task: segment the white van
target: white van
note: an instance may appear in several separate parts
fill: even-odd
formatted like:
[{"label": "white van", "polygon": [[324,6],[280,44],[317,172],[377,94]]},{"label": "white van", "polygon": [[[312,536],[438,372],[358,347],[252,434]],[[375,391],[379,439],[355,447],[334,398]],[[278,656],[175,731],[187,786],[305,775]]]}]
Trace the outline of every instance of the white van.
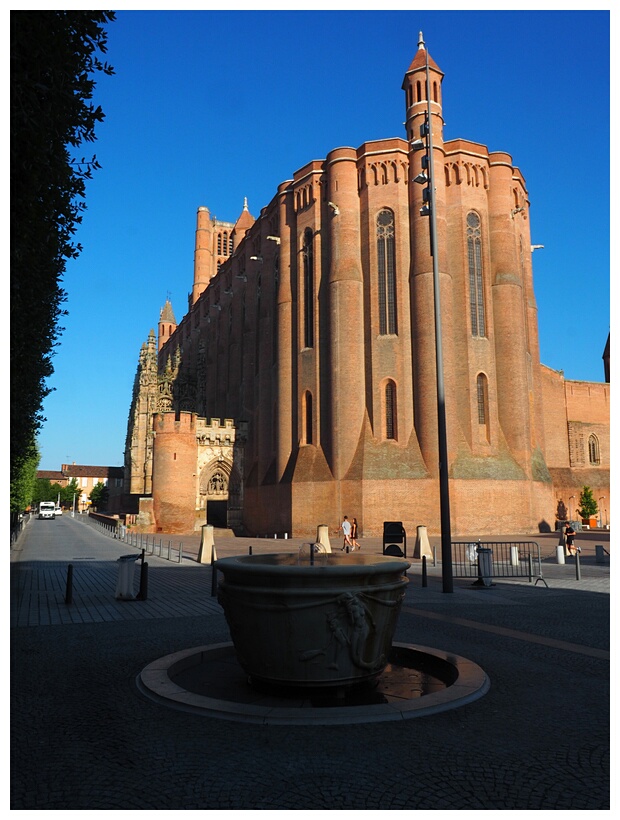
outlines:
[{"label": "white van", "polygon": [[51,501],[48,502],[44,501],[39,503],[38,518],[41,519],[55,519],[56,513],[56,506],[55,502]]}]

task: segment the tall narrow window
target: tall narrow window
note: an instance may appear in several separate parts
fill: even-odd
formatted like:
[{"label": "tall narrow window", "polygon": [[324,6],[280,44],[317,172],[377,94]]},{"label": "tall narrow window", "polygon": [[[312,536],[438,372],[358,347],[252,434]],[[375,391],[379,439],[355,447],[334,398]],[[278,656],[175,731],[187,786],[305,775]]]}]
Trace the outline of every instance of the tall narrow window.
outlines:
[{"label": "tall narrow window", "polygon": [[477,377],[477,399],[478,421],[480,429],[487,441],[489,440],[489,421],[488,398],[488,384],[487,377],[481,373]]},{"label": "tall narrow window", "polygon": [[259,370],[261,345],[262,341],[261,335],[261,304],[262,282],[262,275],[261,270],[258,271],[256,282],[256,331],[255,374],[258,374]]},{"label": "tall narrow window", "polygon": [[589,460],[590,464],[596,465],[600,465],[600,451],[598,439],[595,435],[590,435],[588,442]]},{"label": "tall narrow window", "polygon": [[313,422],[312,399],[312,395],[308,390],[304,395],[304,417],[303,421],[304,427],[304,444],[313,444]]},{"label": "tall narrow window", "polygon": [[274,282],[273,291],[272,320],[272,362],[275,364],[277,360],[278,352],[278,301],[279,279],[279,254],[274,257],[273,278]]},{"label": "tall narrow window", "polygon": [[477,378],[477,395],[478,417],[478,421],[480,425],[486,424],[487,420],[486,405],[486,380],[484,374],[479,374]]},{"label": "tall narrow window", "polygon": [[390,380],[386,383],[385,390],[385,438],[393,440],[397,438],[396,415],[396,386],[394,382]]},{"label": "tall narrow window", "polygon": [[377,256],[378,278],[379,335],[397,334],[396,296],[395,243],[395,235],[394,214],[390,209],[382,209],[377,216]]},{"label": "tall narrow window", "polygon": [[471,327],[472,335],[476,337],[486,337],[486,330],[484,304],[482,262],[481,227],[479,217],[474,211],[467,214],[467,236],[469,279]]},{"label": "tall narrow window", "polygon": [[304,231],[303,248],[303,283],[304,303],[303,308],[304,346],[308,348],[313,347],[313,334],[314,312],[313,308],[314,292],[313,259],[313,237],[312,230],[308,228]]}]

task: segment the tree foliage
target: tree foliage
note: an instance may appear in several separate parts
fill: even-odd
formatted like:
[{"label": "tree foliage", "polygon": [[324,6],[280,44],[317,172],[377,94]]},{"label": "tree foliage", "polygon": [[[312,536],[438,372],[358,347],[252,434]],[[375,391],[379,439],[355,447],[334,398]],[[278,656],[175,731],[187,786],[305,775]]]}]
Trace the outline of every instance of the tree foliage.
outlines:
[{"label": "tree foliage", "polygon": [[579,500],[579,507],[577,512],[581,518],[588,519],[594,516],[598,513],[598,505],[589,486],[584,485],[581,492]]},{"label": "tree foliage", "polygon": [[79,489],[77,478],[73,477],[66,487],[61,488],[61,504],[66,507],[73,508],[74,498],[74,495],[76,499],[76,504],[81,494],[80,487]]},{"label": "tree foliage", "polygon": [[109,496],[108,488],[100,481],[94,486],[89,496],[93,507],[95,507],[99,510],[106,510]]},{"label": "tree foliage", "polygon": [[36,441],[32,440],[29,444],[19,460],[19,466],[15,473],[14,478],[10,486],[10,511],[14,513],[23,512],[32,502],[34,495],[36,480],[36,474],[40,456]]},{"label": "tree foliage", "polygon": [[72,239],[84,211],[85,182],[99,166],[95,157],[77,159],[75,152],[83,143],[95,141],[95,126],[105,118],[101,108],[91,102],[95,83],[92,75],[99,71],[112,75],[113,69],[96,56],[106,52],[107,34],[103,26],[116,18],[111,11],[11,11],[10,42],[11,84],[10,128],[11,132],[11,398],[11,481],[17,480],[24,462],[28,460],[35,434],[42,424],[42,402],[50,390],[45,381],[53,374],[52,357],[62,329],[59,325],[66,296],[61,284],[67,260],[78,256],[82,248]]}]

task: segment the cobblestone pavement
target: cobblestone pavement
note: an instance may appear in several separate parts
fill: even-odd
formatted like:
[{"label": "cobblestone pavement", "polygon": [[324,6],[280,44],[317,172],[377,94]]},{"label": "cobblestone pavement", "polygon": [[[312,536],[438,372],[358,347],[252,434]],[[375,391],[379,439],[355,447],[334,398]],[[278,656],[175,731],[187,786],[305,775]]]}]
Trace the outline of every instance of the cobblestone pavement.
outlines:
[{"label": "cobblestone pavement", "polygon": [[[427,588],[421,585],[419,561],[414,561],[395,639],[453,652],[479,664],[489,676],[492,688],[481,700],[448,712],[399,722],[322,726],[261,726],[181,713],[144,699],[136,690],[135,677],[151,661],[178,650],[231,640],[220,606],[211,594],[211,568],[196,563],[198,540],[187,537],[181,564],[149,555],[148,600],[116,602],[117,557],[133,551],[83,521],[65,516],[53,522],[31,520],[11,554],[11,810],[175,809],[483,810],[609,810],[609,563],[595,564],[594,543],[601,542],[609,553],[609,535],[584,541],[579,581],[574,565],[553,563],[553,535],[545,554],[544,575],[549,587],[524,580],[497,581],[492,588],[473,587],[471,580],[455,579],[453,593],[442,593],[441,567],[429,567]],[[217,555],[296,549],[299,543],[216,538]],[[73,564],[73,603],[65,604],[67,564]],[[364,539],[363,548],[381,553],[381,540]]]}]

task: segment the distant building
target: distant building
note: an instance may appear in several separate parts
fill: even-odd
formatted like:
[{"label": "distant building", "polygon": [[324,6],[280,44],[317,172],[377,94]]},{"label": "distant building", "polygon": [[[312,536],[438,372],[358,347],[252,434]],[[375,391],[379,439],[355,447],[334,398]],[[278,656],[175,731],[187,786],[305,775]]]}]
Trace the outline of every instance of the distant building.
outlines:
[{"label": "distant building", "polygon": [[[364,534],[381,534],[383,521],[402,521],[412,536],[418,523],[439,532],[439,470],[432,258],[430,252],[425,153],[415,148],[427,115],[426,52],[422,43],[404,77],[406,138],[381,139],[332,150],[325,159],[311,161],[278,186],[276,195],[255,220],[245,204],[236,224],[217,222],[206,207],[198,208],[193,281],[186,314],[178,324],[169,299],[160,313],[157,340],[152,330],[141,350],[129,418],[125,457],[126,489],[139,504],[144,528],[174,532],[191,530],[205,522],[242,529],[252,534],[287,533],[312,536],[320,523],[336,529],[345,514],[356,517]],[[429,56],[429,85],[433,138],[452,534],[525,532],[554,527],[560,501],[574,516],[581,485],[590,484],[596,496],[609,498],[609,383],[571,381],[540,363],[537,308],[534,294],[528,193],[524,177],[508,154],[467,139],[443,140],[442,71]]]},{"label": "distant building", "polygon": [[124,469],[120,467],[78,465],[74,463],[70,464],[63,464],[60,471],[37,471],[37,478],[49,479],[52,484],[57,483],[62,487],[67,486],[74,477],[78,482],[79,494],[76,500],[76,510],[86,510],[90,505],[89,497],[92,490],[97,483],[101,482],[108,488],[109,496],[107,507],[108,512],[119,512],[123,510]]}]

